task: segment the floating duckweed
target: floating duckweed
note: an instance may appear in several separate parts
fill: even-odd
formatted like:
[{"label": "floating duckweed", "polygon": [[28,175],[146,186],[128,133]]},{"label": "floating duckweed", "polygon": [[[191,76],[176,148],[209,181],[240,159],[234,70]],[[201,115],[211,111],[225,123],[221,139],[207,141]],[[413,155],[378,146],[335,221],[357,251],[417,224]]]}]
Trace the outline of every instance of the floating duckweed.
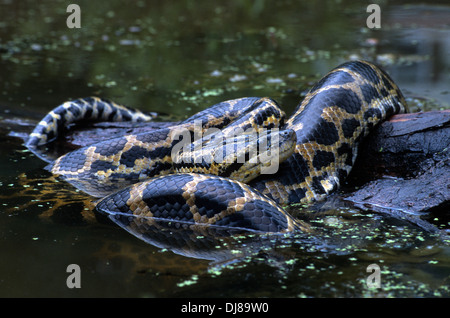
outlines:
[{"label": "floating duckweed", "polygon": [[329,217],[325,219],[324,222],[326,224],[329,226],[336,227],[341,227],[343,226],[341,222],[340,222],[338,218],[334,217]]},{"label": "floating duckweed", "polygon": [[315,269],[315,265],[312,263],[308,265],[304,268],[308,269],[313,270]]},{"label": "floating duckweed", "polygon": [[211,72],[210,75],[210,76],[214,77],[218,77],[224,74],[222,72],[218,70],[215,70]]},{"label": "floating duckweed", "polygon": [[235,75],[230,78],[229,79],[230,82],[234,82],[243,81],[247,79],[247,76],[245,75],[241,75],[237,74]]},{"label": "floating duckweed", "polygon": [[219,268],[215,267],[210,268],[208,269],[208,273],[213,276],[218,276],[222,274],[222,272]]},{"label": "floating duckweed", "polygon": [[192,285],[196,283],[197,283],[198,279],[198,275],[192,275],[191,279],[177,284],[178,287],[183,287]]},{"label": "floating duckweed", "polygon": [[295,264],[297,260],[295,259],[292,259],[285,261],[285,264],[288,265],[294,265]]},{"label": "floating duckweed", "polygon": [[106,83],[105,86],[109,88],[109,87],[113,87],[117,85],[118,84],[114,81],[110,81]]},{"label": "floating duckweed", "polygon": [[223,94],[224,92],[224,90],[220,88],[216,89],[213,89],[207,90],[202,93],[203,97],[214,96],[218,96]]},{"label": "floating duckweed", "polygon": [[284,81],[280,78],[267,78],[266,81],[267,83],[272,84],[284,84]]}]

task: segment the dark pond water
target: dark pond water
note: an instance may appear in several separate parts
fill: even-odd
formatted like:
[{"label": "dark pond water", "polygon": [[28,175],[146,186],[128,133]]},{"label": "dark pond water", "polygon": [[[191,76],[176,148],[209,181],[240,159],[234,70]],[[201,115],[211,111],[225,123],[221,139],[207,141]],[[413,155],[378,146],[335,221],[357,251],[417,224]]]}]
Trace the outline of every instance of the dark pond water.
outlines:
[{"label": "dark pond water", "polygon": [[[450,108],[450,7],[447,1],[428,2],[427,6],[411,1],[390,1],[381,4],[381,28],[371,30],[366,25],[368,1],[182,1],[114,1],[77,1],[81,9],[81,29],[71,29],[66,26],[68,1],[24,1],[0,0],[0,296],[5,297],[130,297],[450,297],[450,241],[403,221],[343,206],[309,216],[311,224],[319,234],[313,236],[291,235],[271,237],[239,237],[209,242],[200,238],[203,249],[173,250],[167,245],[154,246],[135,237],[116,226],[95,221],[89,197],[54,179],[43,169],[46,164],[24,148],[21,139],[16,137],[29,132],[45,113],[65,100],[95,95],[148,111],[162,112],[172,119],[182,119],[219,101],[245,96],[269,96],[280,102],[288,113],[295,107],[304,91],[329,70],[346,60],[361,58],[372,60],[384,66],[404,92],[413,111]],[[81,270],[81,288],[67,288],[68,264],[78,264]],[[381,288],[369,288],[367,267],[372,264],[379,266]],[[436,216],[439,229],[444,230],[450,227],[448,218]],[[308,210],[292,208],[292,213],[306,215]],[[55,202],[56,195],[67,199]]]}]

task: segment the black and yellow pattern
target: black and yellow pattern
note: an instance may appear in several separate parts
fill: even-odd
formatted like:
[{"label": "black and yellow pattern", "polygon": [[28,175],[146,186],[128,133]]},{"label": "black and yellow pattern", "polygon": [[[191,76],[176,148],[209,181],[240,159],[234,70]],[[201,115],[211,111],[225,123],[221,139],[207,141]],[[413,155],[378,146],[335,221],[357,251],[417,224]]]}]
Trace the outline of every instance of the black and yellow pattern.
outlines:
[{"label": "black and yellow pattern", "polygon": [[280,204],[284,204],[317,201],[322,199],[327,195],[338,188],[342,182],[348,175],[355,161],[360,142],[369,132],[371,128],[392,115],[407,110],[406,102],[399,88],[385,72],[376,66],[364,61],[347,62],[333,70],[319,81],[310,91],[299,105],[287,122],[284,128],[296,131],[297,137],[297,143],[294,155],[282,163],[277,174],[270,176],[264,176],[250,183],[254,187]]},{"label": "black and yellow pattern", "polygon": [[173,174],[166,176],[153,178],[147,181],[135,184],[128,188],[119,191],[104,199],[97,204],[97,209],[113,215],[118,214],[126,215],[131,214],[135,217],[141,217],[149,219],[153,222],[173,220],[174,226],[179,226],[183,224],[213,225],[217,227],[251,230],[262,232],[278,232],[291,231],[295,229],[307,230],[307,225],[294,219],[272,201],[245,184],[231,179],[210,175],[192,174]]},{"label": "black and yellow pattern", "polygon": [[[282,125],[284,118],[284,114],[273,100],[266,98],[241,98],[220,103],[192,116],[186,120],[174,126],[156,130],[150,134],[146,133],[124,136],[93,144],[73,151],[57,159],[52,165],[51,169],[52,173],[62,176],[67,181],[93,196],[102,197],[125,186],[157,176],[175,173],[174,167],[179,171],[184,171],[188,168],[192,168],[186,161],[175,166],[172,161],[172,151],[174,147],[185,139],[189,140],[188,144],[198,138],[196,135],[214,129],[220,129],[224,136],[232,136],[235,129],[245,130],[250,129],[273,128]],[[213,173],[213,166],[209,166],[209,174]],[[210,139],[211,134],[202,139],[206,141]],[[237,171],[235,164],[233,170]],[[232,169],[224,169],[228,172]],[[196,166],[201,169],[202,165]]]},{"label": "black and yellow pattern", "polygon": [[149,121],[155,118],[157,114],[145,114],[137,110],[130,108],[96,97],[89,97],[63,103],[48,113],[38,124],[30,135],[25,145],[31,148],[41,146],[54,140],[67,128],[72,124],[81,121],[131,121],[136,122]]},{"label": "black and yellow pattern", "polygon": [[[356,157],[359,144],[373,126],[393,114],[406,110],[406,103],[400,91],[387,74],[374,65],[363,61],[347,62],[333,70],[318,82],[299,105],[292,116],[284,124],[284,114],[273,100],[266,98],[242,98],[220,103],[197,114],[175,126],[163,128],[151,134],[128,135],[78,149],[57,159],[51,168],[53,173],[59,175],[84,191],[99,197],[107,195],[97,206],[97,210],[107,214],[149,218],[153,220],[170,220],[177,224],[204,225],[247,229],[264,232],[283,232],[297,229],[308,230],[303,222],[294,220],[279,205],[320,200],[339,187],[350,171]],[[203,130],[216,127],[227,134],[237,129],[280,128],[287,131],[286,135],[295,135],[296,143],[287,159],[281,163],[277,173],[270,175],[261,175],[247,185],[240,181],[229,179],[233,171],[241,167],[233,164],[225,170],[204,165],[200,168],[188,167],[176,174],[170,153],[180,139],[174,138],[181,129],[188,132],[189,137],[194,137],[199,123]],[[73,109],[67,106],[63,110],[50,112],[49,119],[41,122],[31,136],[32,144],[43,144],[58,134],[60,122],[51,120],[57,114],[67,122],[71,122]],[[213,172],[223,176],[211,176]],[[193,171],[205,174],[187,173]]]},{"label": "black and yellow pattern", "polygon": [[207,136],[206,140],[199,140],[190,144],[184,152],[183,149],[176,153],[173,159],[173,167],[175,172],[180,173],[199,173],[216,175],[247,183],[260,175],[264,173],[264,168],[270,167],[272,163],[284,161],[292,155],[295,149],[296,141],[296,133],[292,130],[270,130],[252,134],[242,134],[235,136],[224,138],[220,133],[214,140],[212,135]]}]

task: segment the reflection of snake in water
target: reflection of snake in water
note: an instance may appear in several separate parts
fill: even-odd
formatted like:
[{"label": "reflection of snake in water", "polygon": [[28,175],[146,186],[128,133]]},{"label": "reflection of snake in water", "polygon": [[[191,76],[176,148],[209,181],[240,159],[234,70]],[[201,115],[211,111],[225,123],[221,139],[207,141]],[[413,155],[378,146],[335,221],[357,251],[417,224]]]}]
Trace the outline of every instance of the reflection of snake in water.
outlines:
[{"label": "reflection of snake in water", "polygon": [[[156,130],[152,133],[127,135],[87,146],[71,152],[57,159],[50,168],[53,172],[86,192],[98,197],[106,196],[96,205],[98,210],[121,220],[122,226],[131,226],[130,222],[137,217],[145,219],[148,226],[157,226],[165,222],[172,226],[193,229],[197,227],[214,225],[224,229],[243,229],[260,232],[285,232],[297,229],[307,230],[307,225],[287,214],[281,206],[292,203],[305,203],[320,200],[339,187],[350,171],[355,160],[359,143],[372,127],[393,114],[406,111],[406,103],[400,91],[387,74],[372,64],[360,61],[346,63],[331,71],[314,86],[299,105],[292,116],[284,123],[283,113],[272,99],[264,98],[243,98],[219,103],[193,116],[177,125]],[[203,129],[220,128],[222,132],[236,128],[271,129],[279,127],[283,129],[277,137],[282,147],[296,138],[296,143],[293,148],[286,147],[287,159],[280,163],[277,173],[255,176],[252,168],[243,163],[234,162],[225,167],[188,162],[187,166],[177,167],[172,161],[171,151],[179,140],[173,137],[174,132],[182,128],[193,134],[197,122],[202,124]],[[121,120],[146,121],[153,117],[94,97],[65,103],[51,111],[36,127],[27,142],[28,148],[34,148],[51,141],[65,127],[74,122],[88,119],[97,120]],[[238,142],[237,149],[245,149],[246,138]],[[276,135],[269,134],[269,141]]]}]

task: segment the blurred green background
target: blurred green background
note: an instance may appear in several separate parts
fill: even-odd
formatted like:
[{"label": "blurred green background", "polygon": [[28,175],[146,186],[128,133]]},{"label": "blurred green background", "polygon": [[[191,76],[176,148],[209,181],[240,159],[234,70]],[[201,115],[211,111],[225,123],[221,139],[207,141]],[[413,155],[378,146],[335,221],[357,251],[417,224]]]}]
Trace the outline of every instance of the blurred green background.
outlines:
[{"label": "blurred green background", "polygon": [[408,96],[432,99],[434,108],[449,107],[449,61],[448,8],[445,1],[427,6],[408,1],[381,1],[381,29],[369,29],[366,25],[368,1],[247,1],[129,1],[126,5],[121,1],[78,1],[81,11],[81,29],[69,29],[66,25],[68,1],[22,1],[4,1],[0,5],[0,104],[25,111],[32,110],[44,113],[64,100],[96,94],[145,110],[162,111],[179,116],[186,116],[219,101],[242,96],[270,96],[291,107],[298,102],[297,92],[306,90],[312,83],[329,70],[346,60],[360,58],[371,60],[385,66]]}]

